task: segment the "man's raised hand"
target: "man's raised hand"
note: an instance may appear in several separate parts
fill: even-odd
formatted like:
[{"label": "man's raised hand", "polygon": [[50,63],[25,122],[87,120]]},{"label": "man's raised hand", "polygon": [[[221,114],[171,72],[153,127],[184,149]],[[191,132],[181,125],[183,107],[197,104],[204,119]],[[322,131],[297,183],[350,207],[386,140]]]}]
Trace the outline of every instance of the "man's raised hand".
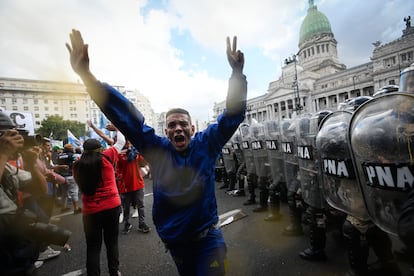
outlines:
[{"label": "man's raised hand", "polygon": [[71,46],[67,42],[65,47],[69,50],[70,58],[71,65],[73,69],[77,74],[81,75],[89,72],[89,62],[88,49],[88,45],[84,43],[81,33],[77,30],[73,29],[70,34]]},{"label": "man's raised hand", "polygon": [[227,51],[226,49],[227,56],[229,63],[233,70],[233,71],[237,71],[242,72],[244,64],[244,54],[239,50],[237,50],[237,38],[235,35],[233,38],[233,45],[231,45],[229,36],[228,38],[227,36]]}]

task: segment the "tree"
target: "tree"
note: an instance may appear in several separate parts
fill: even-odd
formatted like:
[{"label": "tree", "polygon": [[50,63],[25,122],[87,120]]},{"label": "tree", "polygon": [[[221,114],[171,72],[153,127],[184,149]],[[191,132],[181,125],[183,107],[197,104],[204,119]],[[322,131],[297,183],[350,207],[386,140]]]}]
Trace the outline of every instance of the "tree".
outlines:
[{"label": "tree", "polygon": [[52,115],[45,119],[41,123],[41,127],[35,131],[44,137],[49,137],[52,135],[53,139],[58,140],[67,141],[67,130],[69,129],[76,137],[80,137],[85,135],[85,124],[81,123],[77,121],[68,120],[64,120],[62,116],[56,115]]}]

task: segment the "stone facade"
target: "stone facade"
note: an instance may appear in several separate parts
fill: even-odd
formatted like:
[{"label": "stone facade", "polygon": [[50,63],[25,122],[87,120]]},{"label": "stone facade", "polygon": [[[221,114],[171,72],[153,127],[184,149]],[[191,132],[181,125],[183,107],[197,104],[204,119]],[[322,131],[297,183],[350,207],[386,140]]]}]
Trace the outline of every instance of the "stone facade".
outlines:
[{"label": "stone facade", "polygon": [[[35,129],[39,128],[43,120],[52,115],[57,115],[62,116],[64,120],[71,120],[86,123],[87,120],[91,120],[95,125],[99,126],[102,113],[96,104],[92,101],[83,84],[77,83],[61,82],[12,78],[0,78],[0,109],[4,110],[31,113],[34,121],[34,125]],[[122,86],[115,86],[121,93],[140,109],[149,125],[154,124],[154,113],[147,98],[137,91],[127,90]]]}]

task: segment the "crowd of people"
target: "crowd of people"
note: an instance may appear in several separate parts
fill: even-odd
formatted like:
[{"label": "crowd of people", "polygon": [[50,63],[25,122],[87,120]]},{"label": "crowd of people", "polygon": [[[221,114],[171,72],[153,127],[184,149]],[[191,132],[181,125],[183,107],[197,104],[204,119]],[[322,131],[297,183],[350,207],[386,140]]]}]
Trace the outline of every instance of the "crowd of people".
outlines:
[{"label": "crowd of people", "polygon": [[[88,275],[100,275],[99,255],[102,237],[98,234],[106,233],[104,238],[110,257],[109,262],[111,274],[118,275],[118,225],[124,220],[123,233],[127,234],[133,226],[129,223],[130,209],[136,210],[138,223],[137,230],[147,234],[150,230],[145,221],[144,204],[144,191],[145,183],[143,178],[148,172],[148,163],[112,125],[108,125],[108,129],[116,132],[115,141],[98,129],[88,121],[88,125],[104,138],[108,140],[109,148],[104,150],[101,142],[95,139],[89,139],[79,149],[68,143],[62,147],[56,146],[52,148],[50,139],[36,135],[32,136],[25,131],[15,129],[15,125],[6,113],[0,112],[0,142],[3,173],[1,177],[0,191],[2,195],[0,205],[3,209],[0,213],[1,222],[0,241],[0,268],[5,275],[29,275],[46,261],[59,256],[63,250],[71,251],[68,241],[70,233],[63,229],[55,230],[67,238],[63,242],[55,243],[53,248],[45,237],[50,233],[36,234],[31,237],[29,230],[24,230],[22,223],[27,219],[27,226],[37,223],[42,223],[46,226],[55,227],[50,221],[53,215],[77,215],[82,213],[88,258],[87,263]],[[97,165],[96,171],[91,169],[92,154],[102,162],[101,166]],[[16,239],[23,243],[20,249]],[[98,206],[94,206],[94,202],[99,202]],[[19,228],[19,232],[14,231]]]}]

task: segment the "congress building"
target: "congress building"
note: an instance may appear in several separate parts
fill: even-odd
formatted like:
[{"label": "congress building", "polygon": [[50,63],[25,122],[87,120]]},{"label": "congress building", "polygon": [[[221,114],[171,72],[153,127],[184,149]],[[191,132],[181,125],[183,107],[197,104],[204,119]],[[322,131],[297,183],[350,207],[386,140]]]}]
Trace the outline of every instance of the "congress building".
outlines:
[{"label": "congress building", "polygon": [[[400,72],[414,62],[413,58],[414,50],[414,28],[409,17],[400,19],[405,21],[406,25],[400,38],[385,44],[379,42],[373,43],[374,47],[370,62],[348,68],[338,60],[337,43],[328,18],[321,12],[317,8],[313,1],[309,1],[309,8],[300,28],[299,37],[299,49],[295,55],[285,60],[281,75],[278,79],[269,83],[268,89],[266,94],[247,100],[247,106],[246,121],[249,122],[254,119],[260,122],[266,120],[280,120],[284,118],[290,118],[299,112],[312,113],[323,110],[337,111],[338,104],[348,99],[365,95],[371,96],[383,86],[391,84],[398,85]],[[214,110],[215,118],[222,112],[225,106],[225,102],[215,103]]]}]

